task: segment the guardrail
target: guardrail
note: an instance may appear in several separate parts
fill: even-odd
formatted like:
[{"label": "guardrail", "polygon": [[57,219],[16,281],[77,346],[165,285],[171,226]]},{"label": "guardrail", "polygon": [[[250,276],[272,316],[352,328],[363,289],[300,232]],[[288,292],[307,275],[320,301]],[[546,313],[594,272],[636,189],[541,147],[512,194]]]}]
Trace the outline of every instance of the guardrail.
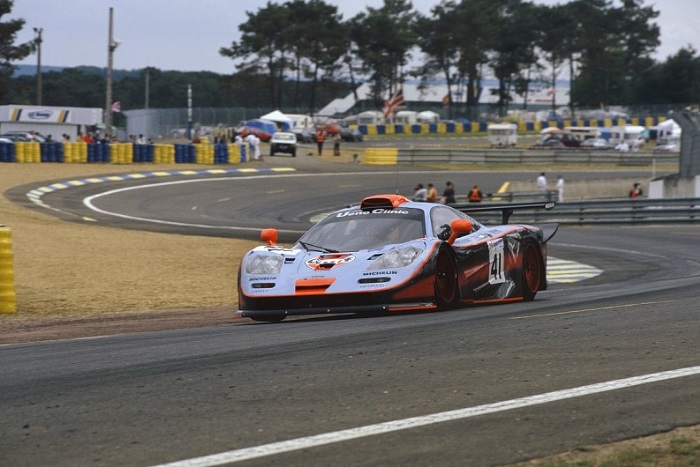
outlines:
[{"label": "guardrail", "polygon": [[[550,210],[524,210],[515,212],[510,220],[514,223],[543,223],[554,222],[564,225],[621,224],[677,224],[700,223],[700,198],[677,198],[673,199],[622,199],[567,202],[560,203]],[[484,224],[495,224],[501,222],[501,212],[479,212],[473,216]],[[471,203],[458,203],[451,206],[466,212],[475,205]],[[491,204],[505,204],[501,202],[483,202],[479,206],[487,206]],[[523,198],[545,200],[547,194],[540,194],[540,198]]]},{"label": "guardrail", "polygon": [[604,151],[573,149],[541,150],[518,149],[480,150],[476,149],[444,148],[429,149],[423,148],[399,148],[393,161],[382,161],[377,163],[421,164],[432,163],[467,164],[533,164],[542,165],[565,164],[588,164],[620,166],[653,166],[654,164],[671,163],[678,164],[680,155],[675,153],[633,152]]}]

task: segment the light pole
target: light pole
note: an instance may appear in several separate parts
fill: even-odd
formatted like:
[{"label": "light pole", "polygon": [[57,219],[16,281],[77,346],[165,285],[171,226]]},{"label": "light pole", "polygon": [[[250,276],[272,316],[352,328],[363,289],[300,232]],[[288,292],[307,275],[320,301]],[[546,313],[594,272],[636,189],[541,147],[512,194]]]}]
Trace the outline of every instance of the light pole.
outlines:
[{"label": "light pole", "polygon": [[111,136],[112,126],[112,85],[113,63],[113,56],[114,50],[118,47],[119,42],[114,40],[113,35],[113,8],[109,7],[109,21],[108,44],[108,63],[106,81],[106,89],[105,112],[104,116],[105,134]]},{"label": "light pole", "polygon": [[36,93],[37,95],[36,100],[36,104],[41,107],[42,103],[42,82],[41,59],[41,52],[42,36],[43,28],[33,28],[35,35],[34,44],[36,48],[37,52],[37,64]]}]

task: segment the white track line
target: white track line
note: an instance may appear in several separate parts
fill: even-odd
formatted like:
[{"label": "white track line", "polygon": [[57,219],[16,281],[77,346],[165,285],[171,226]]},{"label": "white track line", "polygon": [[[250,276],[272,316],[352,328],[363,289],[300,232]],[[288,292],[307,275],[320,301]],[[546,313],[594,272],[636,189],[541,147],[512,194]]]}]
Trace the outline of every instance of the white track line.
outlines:
[{"label": "white track line", "polygon": [[242,461],[339,442],[456,420],[567,399],[627,388],[634,386],[700,374],[700,366],[691,367],[600,383],[499,402],[468,408],[382,423],[322,434],[220,453],[161,465],[156,467],[199,467],[214,466]]}]

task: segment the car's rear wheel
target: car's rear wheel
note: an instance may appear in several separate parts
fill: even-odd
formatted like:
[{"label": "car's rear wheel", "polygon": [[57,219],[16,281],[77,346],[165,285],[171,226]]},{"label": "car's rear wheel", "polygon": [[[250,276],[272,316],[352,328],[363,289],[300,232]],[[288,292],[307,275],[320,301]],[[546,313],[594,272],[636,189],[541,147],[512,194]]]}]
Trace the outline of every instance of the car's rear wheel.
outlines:
[{"label": "car's rear wheel", "polygon": [[447,309],[451,307],[456,303],[458,296],[457,273],[456,262],[453,255],[447,248],[442,247],[437,255],[435,269],[435,295],[436,303],[440,309]]},{"label": "car's rear wheel", "polygon": [[536,294],[539,289],[542,278],[543,270],[543,264],[540,250],[534,241],[527,241],[524,245],[522,257],[522,262],[521,269],[522,275],[521,279],[522,283],[522,291],[523,299],[527,301],[533,300]]}]

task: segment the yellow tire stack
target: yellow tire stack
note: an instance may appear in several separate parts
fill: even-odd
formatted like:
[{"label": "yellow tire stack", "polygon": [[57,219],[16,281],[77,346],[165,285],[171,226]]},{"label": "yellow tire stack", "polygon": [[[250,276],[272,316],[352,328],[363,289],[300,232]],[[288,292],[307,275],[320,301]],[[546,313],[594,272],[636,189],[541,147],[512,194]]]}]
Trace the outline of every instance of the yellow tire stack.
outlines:
[{"label": "yellow tire stack", "polygon": [[16,313],[16,298],[14,278],[12,242],[11,231],[8,227],[0,226],[0,313]]}]

